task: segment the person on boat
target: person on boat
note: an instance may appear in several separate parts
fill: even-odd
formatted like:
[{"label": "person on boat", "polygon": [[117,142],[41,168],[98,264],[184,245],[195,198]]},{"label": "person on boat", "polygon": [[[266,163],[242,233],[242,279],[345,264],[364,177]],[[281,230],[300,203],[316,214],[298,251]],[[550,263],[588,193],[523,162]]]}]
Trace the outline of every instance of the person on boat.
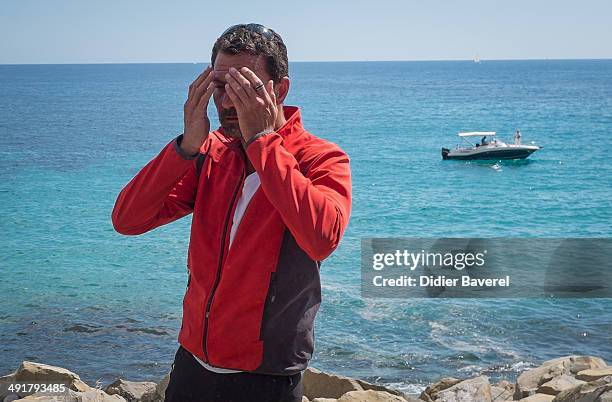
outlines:
[{"label": "person on boat", "polygon": [[521,143],[521,134],[519,129],[517,129],[514,137],[515,143],[515,145],[520,145]]},{"label": "person on boat", "polygon": [[481,140],[481,145],[483,146],[487,145],[486,136],[483,136]]}]

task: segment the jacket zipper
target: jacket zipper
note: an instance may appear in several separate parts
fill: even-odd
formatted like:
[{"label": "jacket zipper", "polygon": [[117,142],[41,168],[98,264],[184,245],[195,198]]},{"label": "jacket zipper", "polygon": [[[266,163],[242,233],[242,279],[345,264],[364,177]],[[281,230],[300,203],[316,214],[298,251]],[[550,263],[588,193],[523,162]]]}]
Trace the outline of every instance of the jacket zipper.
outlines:
[{"label": "jacket zipper", "polygon": [[215,292],[218,286],[220,280],[223,262],[227,230],[234,204],[238,193],[244,180],[244,172],[243,170],[241,177],[232,197],[231,202],[226,217],[223,228],[221,246],[217,269],[215,280],[212,287],[206,304],[204,328],[203,345],[203,349],[206,360],[206,362],[209,362],[209,358],[207,350],[208,320],[209,320],[210,310]]}]

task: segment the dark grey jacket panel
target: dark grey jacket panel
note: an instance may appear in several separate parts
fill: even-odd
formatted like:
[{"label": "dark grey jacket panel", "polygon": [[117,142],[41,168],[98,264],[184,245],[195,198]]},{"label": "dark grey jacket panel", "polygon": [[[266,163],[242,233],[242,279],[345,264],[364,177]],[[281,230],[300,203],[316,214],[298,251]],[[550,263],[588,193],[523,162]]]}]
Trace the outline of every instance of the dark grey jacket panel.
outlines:
[{"label": "dark grey jacket panel", "polygon": [[261,366],[255,371],[261,373],[271,373],[291,375],[306,368],[314,350],[314,321],[321,302],[321,289],[319,271],[320,263],[311,259],[298,245],[288,229],[284,235],[276,270],[272,275],[263,315],[261,331],[261,339],[264,344],[264,354]]}]

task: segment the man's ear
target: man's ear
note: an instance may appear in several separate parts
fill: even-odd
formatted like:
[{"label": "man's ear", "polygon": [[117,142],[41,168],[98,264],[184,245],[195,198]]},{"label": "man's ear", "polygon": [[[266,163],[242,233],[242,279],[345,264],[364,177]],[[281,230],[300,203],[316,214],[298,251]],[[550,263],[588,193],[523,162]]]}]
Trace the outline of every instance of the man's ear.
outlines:
[{"label": "man's ear", "polygon": [[288,77],[282,77],[279,82],[279,83],[274,86],[274,88],[276,96],[276,100],[277,104],[282,104],[288,94],[290,86],[290,81]]}]

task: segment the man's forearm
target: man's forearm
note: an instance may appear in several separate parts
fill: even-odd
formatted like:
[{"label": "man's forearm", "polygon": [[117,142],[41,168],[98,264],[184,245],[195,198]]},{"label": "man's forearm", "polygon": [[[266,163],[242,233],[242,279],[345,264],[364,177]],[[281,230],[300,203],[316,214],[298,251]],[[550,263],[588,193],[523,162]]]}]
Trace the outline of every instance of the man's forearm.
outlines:
[{"label": "man's forearm", "polygon": [[193,168],[193,160],[197,155],[193,156],[184,154],[175,138],[163,148],[160,153],[139,171],[137,175],[122,189],[116,201],[112,214],[112,221],[115,228],[119,233],[130,235],[140,234],[181,217],[192,211],[195,184],[195,175],[188,171]]},{"label": "man's forearm", "polygon": [[269,133],[255,140],[247,148],[247,154],[260,178],[262,187],[267,197],[280,214],[285,224],[295,237],[296,241],[313,260],[321,260],[327,257],[337,246],[348,223],[351,205],[351,182],[348,156],[340,151],[333,151],[308,174],[313,178],[306,177],[301,173],[296,158],[281,145],[282,138],[277,133]]},{"label": "man's forearm", "polygon": [[175,147],[178,153],[185,159],[195,159],[198,155],[201,147],[197,144],[191,144],[186,140],[184,140],[184,135],[182,134],[176,138],[176,145]]}]

